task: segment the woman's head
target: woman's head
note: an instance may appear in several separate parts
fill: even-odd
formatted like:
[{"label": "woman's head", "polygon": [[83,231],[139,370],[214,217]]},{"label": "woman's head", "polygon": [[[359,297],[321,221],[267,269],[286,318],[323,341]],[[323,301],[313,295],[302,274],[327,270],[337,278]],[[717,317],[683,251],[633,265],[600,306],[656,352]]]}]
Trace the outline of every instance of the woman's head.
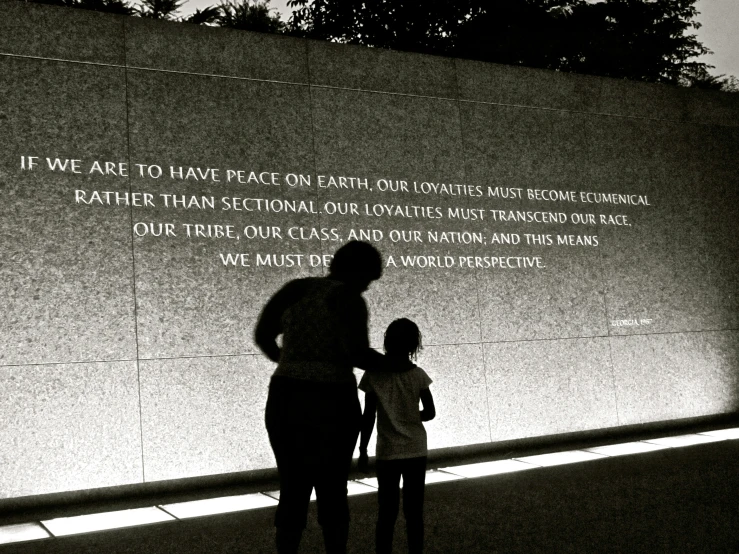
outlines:
[{"label": "woman's head", "polygon": [[361,290],[365,290],[371,281],[379,279],[382,274],[382,257],[378,250],[368,243],[354,240],[344,245],[336,251],[329,268],[330,277],[358,286]]},{"label": "woman's head", "polygon": [[384,349],[387,354],[404,357],[407,356],[415,360],[418,352],[422,349],[422,335],[416,324],[412,321],[406,318],[401,318],[393,321],[388,327],[385,333],[384,340]]}]

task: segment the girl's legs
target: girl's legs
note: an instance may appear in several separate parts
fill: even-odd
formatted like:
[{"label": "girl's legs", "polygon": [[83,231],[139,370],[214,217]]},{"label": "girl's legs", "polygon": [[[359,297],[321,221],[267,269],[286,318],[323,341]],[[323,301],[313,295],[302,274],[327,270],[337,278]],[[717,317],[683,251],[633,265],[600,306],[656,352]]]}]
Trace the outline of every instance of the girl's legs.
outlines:
[{"label": "girl's legs", "polygon": [[399,487],[401,472],[400,460],[377,460],[376,468],[378,483],[378,517],[376,529],[376,554],[391,554],[392,546],[395,523],[399,512]]},{"label": "girl's legs", "polygon": [[423,509],[425,485],[426,457],[420,457],[401,460],[403,464],[403,507],[406,523],[409,550],[409,554],[419,554],[423,552],[424,536]]}]

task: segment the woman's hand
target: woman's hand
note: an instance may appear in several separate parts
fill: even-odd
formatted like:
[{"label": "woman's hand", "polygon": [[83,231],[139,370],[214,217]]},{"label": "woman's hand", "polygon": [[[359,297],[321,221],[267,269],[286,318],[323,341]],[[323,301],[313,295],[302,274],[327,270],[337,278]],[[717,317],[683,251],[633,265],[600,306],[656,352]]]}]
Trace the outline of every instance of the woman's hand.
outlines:
[{"label": "woman's hand", "polygon": [[360,450],[360,453],[358,461],[358,468],[362,473],[369,474],[369,464],[368,455],[366,450]]}]

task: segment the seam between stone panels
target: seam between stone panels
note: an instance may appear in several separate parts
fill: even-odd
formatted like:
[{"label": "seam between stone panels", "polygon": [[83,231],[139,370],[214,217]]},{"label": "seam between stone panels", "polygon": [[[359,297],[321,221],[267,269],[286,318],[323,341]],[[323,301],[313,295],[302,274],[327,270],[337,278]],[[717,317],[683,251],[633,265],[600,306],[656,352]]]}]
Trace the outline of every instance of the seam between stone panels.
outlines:
[{"label": "seam between stone panels", "polygon": [[126,66],[132,70],[158,72],[164,73],[210,77],[238,80],[290,85],[301,86],[310,86],[309,83],[286,81],[234,75],[229,75],[213,73],[207,73],[156,68],[151,68],[136,66]]},{"label": "seam between stone panels", "polygon": [[270,83],[312,87],[328,89],[389,95],[418,98],[442,100],[507,107],[534,109],[566,113],[592,115],[652,121],[674,122],[687,124],[716,126],[736,129],[739,125],[732,125],[715,122],[706,123],[699,120],[660,118],[595,111],[587,111],[529,105],[514,104],[457,98],[442,96],[422,95],[418,94],[345,87],[269,79],[212,73],[206,73],[134,66],[77,60],[7,53],[0,53],[0,56],[61,62],[104,67],[126,68],[135,70],[219,78]]},{"label": "seam between stone panels", "polygon": [[[725,329],[713,329],[682,331],[670,331],[650,333],[637,333],[621,335],[593,335],[569,337],[561,337],[492,341],[468,342],[440,343],[427,344],[424,346],[430,348],[437,347],[475,345],[519,343],[595,339],[606,339],[651,336],[708,333],[739,332],[739,328],[727,328]],[[121,359],[79,360],[56,362],[22,363],[10,364],[0,364],[0,368],[61,365],[130,362],[136,362],[137,358],[123,358]],[[200,355],[153,357],[140,357],[137,361],[148,361],[215,358],[231,358],[251,356],[261,356],[260,352],[247,352],[235,354],[216,354]]]},{"label": "seam between stone panels", "polygon": [[[136,352],[137,385],[139,416],[140,448],[142,478],[142,482],[146,484],[144,446],[143,417],[141,385],[141,362],[139,356],[138,318],[137,307],[136,280],[135,247],[135,239],[133,229],[134,216],[133,211],[133,206],[129,206],[130,224],[132,283],[133,309],[134,337]],[[127,20],[122,17],[123,46],[124,58],[124,81],[126,125],[126,143],[128,167],[131,167],[131,142],[129,85],[127,61]],[[129,173],[128,179],[129,192],[133,192],[131,175]]]},{"label": "seam between stone panels", "polygon": [[330,85],[311,84],[312,87],[319,88],[352,92],[360,92],[396,96],[417,98],[428,99],[443,100],[456,102],[460,99],[454,97],[442,96],[424,95],[391,91],[383,91],[379,90],[358,88],[342,87]]},{"label": "seam between stone panels", "polygon": [[651,121],[679,123],[693,125],[715,126],[731,128],[739,127],[739,125],[730,125],[713,122],[705,122],[694,119],[660,118],[636,115],[620,114],[598,111],[592,111],[574,110],[562,108],[555,108],[540,106],[513,104],[498,102],[464,99],[458,101],[474,104],[481,104],[506,107],[523,108],[566,113],[590,115]]},{"label": "seam between stone panels", "polygon": [[110,363],[135,362],[136,358],[125,358],[123,359],[86,360],[77,360],[58,362],[39,362],[35,363],[31,362],[27,363],[5,364],[0,364],[0,368],[28,367],[37,366],[46,366],[69,365],[89,364]]},{"label": "seam between stone panels", "polygon": [[0,56],[12,57],[17,58],[50,61],[72,63],[85,65],[89,65],[105,67],[125,68],[125,65],[86,61],[47,57],[26,55],[9,53],[0,53]]},{"label": "seam between stone panels", "polygon": [[275,80],[269,79],[212,73],[207,73],[166,69],[160,68],[152,68],[129,65],[112,64],[68,59],[26,55],[7,53],[0,53],[1,56],[59,62],[87,65],[103,67],[110,67],[134,70],[198,76],[250,81],[290,85],[305,86],[309,86],[309,83]]},{"label": "seam between stone panels", "polygon": [[[310,57],[310,50],[312,42],[308,41],[305,47],[305,59],[308,82],[308,104],[310,123],[311,147],[313,165],[313,169],[318,175],[318,170],[316,144],[316,133],[314,113],[313,91],[311,81],[312,79]],[[316,190],[316,200],[320,206],[322,192],[319,187]],[[319,240],[322,257],[326,255],[324,240]],[[323,209],[319,215],[319,225],[323,225]],[[321,275],[326,276],[326,269],[321,263]]]},{"label": "seam between stone panels", "polygon": [[[480,272],[476,267],[474,272],[475,284],[477,316],[482,364],[484,389],[486,409],[486,418],[488,425],[488,439],[491,443],[493,439],[492,431],[494,427],[497,428],[498,422],[498,417],[496,412],[496,420],[494,426],[491,420],[490,403],[490,392],[487,379],[487,364],[485,352],[485,347],[482,341],[483,336],[480,285]],[[458,61],[455,57],[453,61],[453,66],[454,84],[456,96],[454,103],[456,108],[459,126],[459,132],[460,144],[462,152],[462,168],[463,182],[467,182],[467,150],[464,135],[464,126],[462,122],[461,105],[459,101],[461,96],[460,92],[458,70]]]},{"label": "seam between stone panels", "polygon": [[710,123],[704,123],[700,121],[688,119],[675,119],[611,113],[610,112],[575,110],[562,108],[555,108],[540,106],[515,104],[467,99],[444,96],[423,95],[390,91],[383,91],[371,89],[341,87],[329,85],[311,84],[312,87],[353,92],[360,92],[417,98],[441,100],[507,107],[532,109],[564,113],[578,114],[641,120],[678,123],[700,125],[709,125],[732,128],[739,127],[739,125],[726,125],[714,122]]},{"label": "seam between stone panels", "polygon": [[603,296],[605,313],[608,338],[608,346],[612,383],[617,421],[618,425],[622,423],[620,418],[618,391],[616,384],[615,364],[613,358],[613,352],[611,340],[611,327],[607,324],[611,320],[610,316],[607,297],[607,291],[608,281],[606,277],[602,250],[599,249],[598,255],[601,271],[601,280],[604,285]]},{"label": "seam between stone panels", "polygon": [[642,119],[654,121],[664,121],[673,122],[692,123],[692,121],[688,120],[661,118],[633,115],[617,114],[606,112],[578,110],[521,104],[512,104],[499,102],[465,99],[460,99],[460,102],[475,104],[480,104],[507,107],[534,109],[545,111],[579,114],[590,115],[597,115],[611,117],[618,117],[628,119]]},{"label": "seam between stone panels", "polygon": [[617,419],[617,422],[620,426],[622,423],[620,414],[619,405],[618,390],[616,384],[615,368],[615,364],[613,358],[613,351],[611,339],[613,337],[609,336],[608,339],[608,344],[609,358],[611,365],[611,372],[613,391],[615,403],[615,407]]},{"label": "seam between stone panels", "polygon": [[252,353],[224,354],[193,355],[153,357],[143,357],[139,359],[142,361],[158,361],[175,360],[198,359],[223,358],[236,358],[250,356],[262,356],[261,352],[253,352]]},{"label": "seam between stone panels", "polygon": [[70,365],[110,363],[118,363],[144,361],[175,360],[184,359],[217,358],[226,358],[250,356],[258,356],[262,354],[254,351],[253,353],[231,354],[198,355],[182,356],[154,357],[127,358],[119,359],[85,360],[77,360],[58,362],[48,362],[5,364],[0,364],[0,368],[30,367],[35,366],[47,366]]},{"label": "seam between stone panels", "polygon": [[[508,340],[492,341],[484,341],[480,344],[494,344],[517,343],[572,340],[594,339],[603,338],[607,339],[623,337],[625,338],[637,336],[651,336],[672,335],[689,334],[708,333],[731,332],[739,331],[739,328],[728,328],[724,329],[712,329],[696,330],[674,331],[667,331],[648,333],[635,333],[619,335],[594,335],[567,337],[558,337],[527,339]],[[448,344],[439,345],[427,345],[430,346],[444,346]],[[458,343],[461,344],[478,344],[476,343]],[[454,345],[451,342],[449,345]]]}]

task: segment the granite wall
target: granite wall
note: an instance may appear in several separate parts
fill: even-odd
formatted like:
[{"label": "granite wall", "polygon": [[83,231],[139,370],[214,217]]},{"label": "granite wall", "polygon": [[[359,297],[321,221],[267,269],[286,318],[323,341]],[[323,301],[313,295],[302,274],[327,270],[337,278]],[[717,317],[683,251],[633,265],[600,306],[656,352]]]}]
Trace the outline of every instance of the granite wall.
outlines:
[{"label": "granite wall", "polygon": [[[426,345],[419,362],[433,378],[439,417],[428,425],[430,448],[441,448],[735,412],[739,387],[739,96],[354,47],[5,1],[0,4],[0,375],[0,499],[266,468],[274,465],[262,421],[271,366],[251,342],[254,320],[267,297],[291,277],[323,274],[326,257],[354,234],[374,240],[387,261],[385,276],[365,294],[371,313],[371,340],[378,347],[386,324],[401,315],[418,321]],[[623,195],[604,202],[598,193]]]}]

